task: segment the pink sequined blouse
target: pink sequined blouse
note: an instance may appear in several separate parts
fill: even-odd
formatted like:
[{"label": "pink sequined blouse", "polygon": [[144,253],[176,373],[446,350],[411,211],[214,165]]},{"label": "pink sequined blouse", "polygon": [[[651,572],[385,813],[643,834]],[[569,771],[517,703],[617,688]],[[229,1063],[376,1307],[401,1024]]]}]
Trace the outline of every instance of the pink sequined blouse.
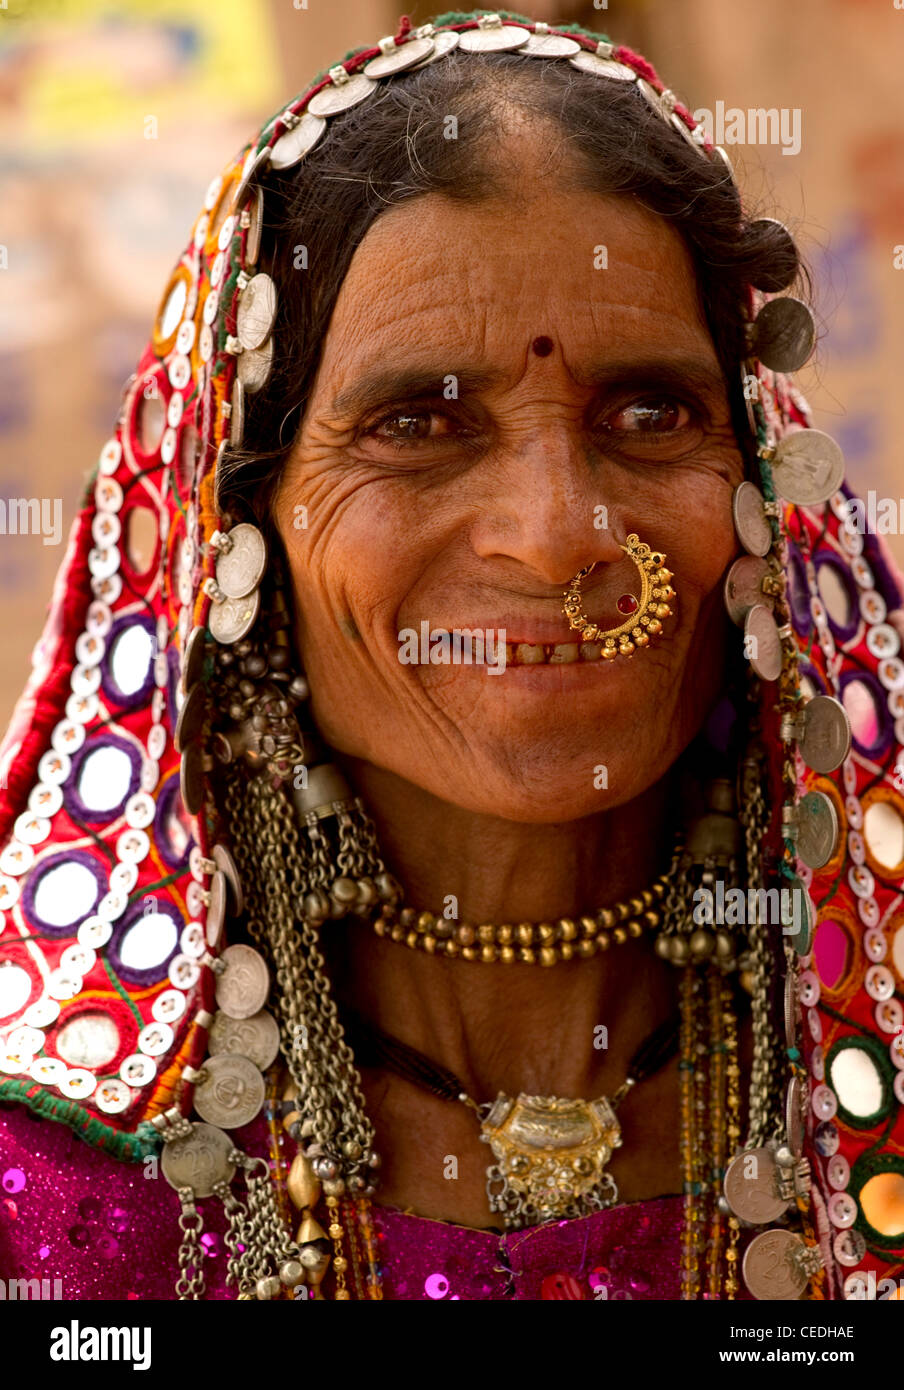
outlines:
[{"label": "pink sequined blouse", "polygon": [[[154,1162],[133,1164],[117,1161],[85,1144],[64,1125],[36,1117],[22,1107],[0,1107],[0,1279],[47,1280],[41,1296],[71,1300],[172,1300],[178,1271],[179,1201]],[[679,1299],[682,1197],[667,1196],[503,1236],[376,1206],[372,1209],[379,1245],[384,1297],[398,1300]],[[236,1296],[226,1286],[223,1209],[214,1199],[198,1203],[204,1217],[206,1298],[222,1299]],[[236,1133],[236,1140],[247,1153],[266,1153],[266,1126],[260,1121]]]}]

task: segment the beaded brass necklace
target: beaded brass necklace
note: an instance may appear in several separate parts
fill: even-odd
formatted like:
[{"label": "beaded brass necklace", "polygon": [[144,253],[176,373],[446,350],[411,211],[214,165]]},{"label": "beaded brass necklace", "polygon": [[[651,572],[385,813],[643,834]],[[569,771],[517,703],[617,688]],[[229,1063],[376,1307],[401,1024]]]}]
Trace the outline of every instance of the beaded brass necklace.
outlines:
[{"label": "beaded brass necklace", "polygon": [[667,871],[637,895],[577,919],[563,918],[551,922],[508,924],[468,924],[409,907],[398,909],[385,904],[372,922],[377,935],[427,953],[472,961],[552,965],[560,961],[584,959],[657,929],[661,923],[660,904],[666,893],[669,875]]}]

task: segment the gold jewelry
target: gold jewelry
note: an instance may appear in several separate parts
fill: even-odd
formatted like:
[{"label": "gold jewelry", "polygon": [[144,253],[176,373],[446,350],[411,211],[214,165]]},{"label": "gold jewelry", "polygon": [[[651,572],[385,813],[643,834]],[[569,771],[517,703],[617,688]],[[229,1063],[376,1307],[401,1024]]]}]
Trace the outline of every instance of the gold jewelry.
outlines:
[{"label": "gold jewelry", "polygon": [[622,1131],[615,1111],[635,1086],[659,1071],[678,1049],[680,1019],[677,1013],[655,1028],[642,1042],[631,1059],[625,1079],[611,1098],[602,1096],[592,1101],[521,1093],[513,1098],[500,1092],[494,1101],[479,1103],[469,1096],[455,1073],[356,1014],[347,1010],[344,1017],[345,1033],[361,1065],[383,1067],[441,1099],[464,1104],[479,1118],[482,1142],[489,1144],[494,1159],[486,1171],[486,1189],[490,1211],[502,1215],[506,1230],[577,1217],[609,1207],[618,1200],[618,1188],[607,1168],[615,1149],[622,1145]]},{"label": "gold jewelry", "polygon": [[412,908],[396,909],[386,903],[372,923],[377,935],[435,955],[443,955],[472,961],[553,965],[563,959],[586,958],[657,928],[662,923],[658,905],[665,896],[668,880],[668,871],[658,877],[651,886],[632,898],[578,919],[562,918],[554,922],[469,925],[429,912],[420,912]]},{"label": "gold jewelry", "polygon": [[629,615],[625,621],[612,629],[603,630],[593,623],[583,611],[580,590],[581,583],[594,570],[596,562],[582,568],[570,582],[564,594],[563,611],[572,629],[580,632],[582,641],[603,642],[601,655],[605,660],[620,655],[631,656],[636,648],[648,645],[651,639],[662,632],[662,620],[671,614],[669,603],[676,595],[670,583],[673,573],[664,567],[665,555],[640,542],[637,533],[631,533],[620,547],[637,566],[641,579],[640,600],[629,594],[622,595],[617,604],[619,611]]}]

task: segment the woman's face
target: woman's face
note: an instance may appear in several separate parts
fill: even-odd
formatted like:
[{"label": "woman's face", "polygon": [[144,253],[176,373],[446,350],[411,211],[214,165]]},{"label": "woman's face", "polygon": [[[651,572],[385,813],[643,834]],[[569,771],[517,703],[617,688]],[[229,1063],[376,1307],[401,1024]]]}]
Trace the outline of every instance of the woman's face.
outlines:
[{"label": "woman's face", "polygon": [[[721,685],[726,627],[719,581],[735,550],[729,499],[744,474],[717,358],[697,300],[692,262],[678,234],[665,221],[624,199],[524,183],[518,199],[462,206],[433,193],[392,208],[378,218],[356,251],[333,313],[309,406],[276,499],[276,521],[288,555],[296,595],[301,653],[319,730],[335,749],[388,770],[468,810],[521,821],[565,821],[628,802],[662,776],[699,728]],[[574,637],[562,612],[563,590],[581,567],[598,562],[583,588],[585,612],[603,629],[622,623],[618,598],[639,591],[638,571],[618,547],[630,531],[667,556],[678,598],[659,638],[630,658],[491,668],[486,664],[410,662],[405,630],[438,629],[487,631],[508,643],[568,644]]]}]

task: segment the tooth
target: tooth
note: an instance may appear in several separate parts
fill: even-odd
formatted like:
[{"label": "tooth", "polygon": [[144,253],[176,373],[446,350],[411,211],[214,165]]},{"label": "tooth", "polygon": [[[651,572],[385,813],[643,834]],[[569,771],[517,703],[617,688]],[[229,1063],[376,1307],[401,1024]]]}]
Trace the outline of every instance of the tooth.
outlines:
[{"label": "tooth", "polygon": [[601,652],[601,644],[592,642],[581,643],[580,652],[581,659],[585,661],[595,661],[599,660]]},{"label": "tooth", "polygon": [[552,650],[549,660],[550,664],[569,664],[578,661],[578,643],[565,643],[555,645]]},{"label": "tooth", "polygon": [[541,664],[545,662],[545,651],[543,645],[521,643],[516,646],[515,655],[516,662],[520,664]]},{"label": "tooth", "polygon": [[505,657],[507,665],[513,664],[515,657],[515,648],[513,643],[505,643]]}]

